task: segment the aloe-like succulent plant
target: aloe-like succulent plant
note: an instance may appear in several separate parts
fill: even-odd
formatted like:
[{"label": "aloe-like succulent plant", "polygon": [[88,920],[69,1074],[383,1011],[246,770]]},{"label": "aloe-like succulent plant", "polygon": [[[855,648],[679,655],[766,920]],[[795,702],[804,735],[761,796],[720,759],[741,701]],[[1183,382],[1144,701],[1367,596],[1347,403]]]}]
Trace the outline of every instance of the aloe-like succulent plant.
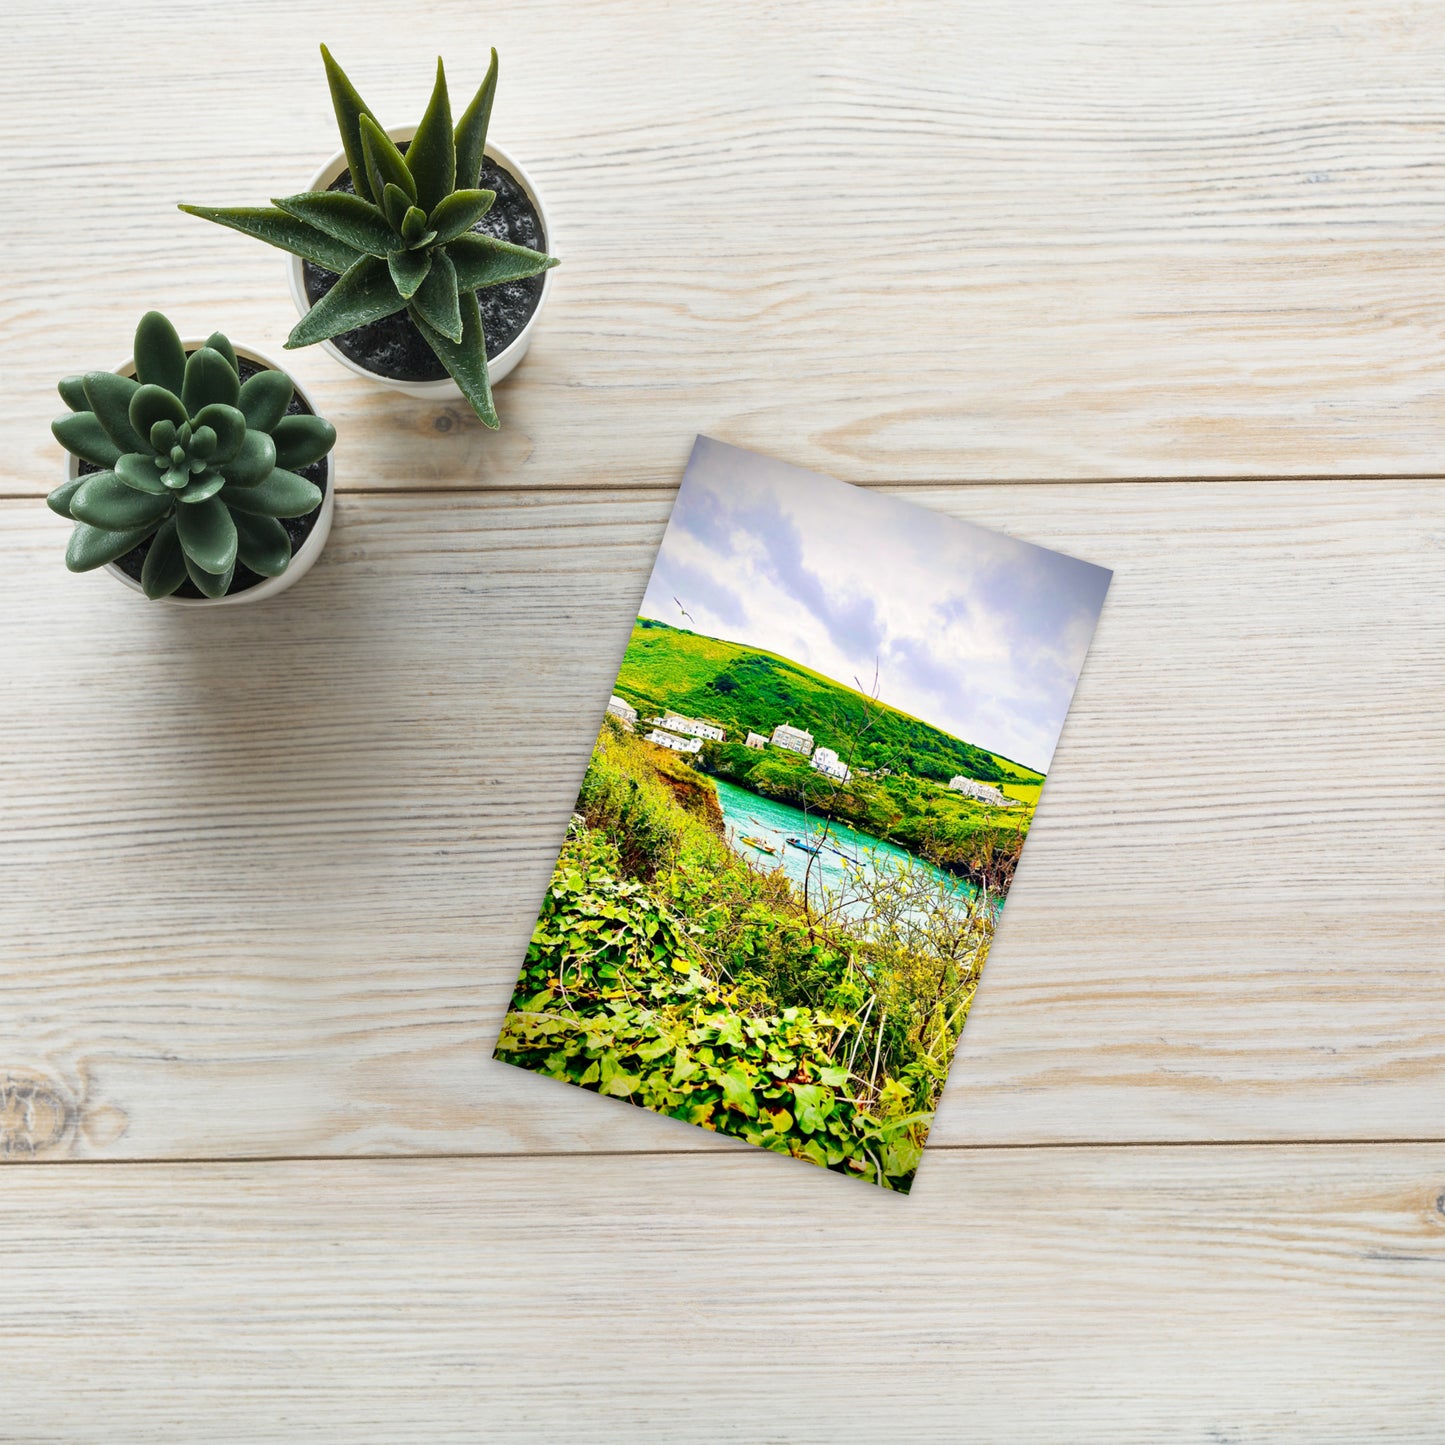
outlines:
[{"label": "aloe-like succulent plant", "polygon": [[499,424],[491,394],[477,290],[536,275],[558,263],[554,257],[472,231],[495,201],[495,192],[479,188],[485,141],[497,80],[497,52],[479,89],[455,127],[441,58],[428,107],[405,153],[391,140],[325,46],[321,48],[354,191],[305,192],[272,201],[272,207],[210,207],[183,205],[179,209],[237,230],[338,273],[341,280],[314,305],[291,332],[286,347],[311,345],[405,310],[482,421],[494,430]]},{"label": "aloe-like succulent plant", "polygon": [[140,581],[149,598],[169,597],[188,577],[205,597],[219,598],[229,590],[238,561],[262,577],[279,576],[291,562],[291,540],[280,519],[307,515],[323,500],[319,487],[294,471],[323,458],[336,442],[333,424],[312,414],[286,414],[295,387],[280,370],[260,370],[243,383],[234,347],[219,331],[188,355],[172,323],[154,310],[143,317],[135,334],[134,377],[99,370],[60,381],[58,390],[71,412],[52,423],[53,434],[67,451],[95,468],[58,487],[46,500],[53,511],[76,522],[65,556],[70,571],[82,572],[113,562],[150,538]]}]

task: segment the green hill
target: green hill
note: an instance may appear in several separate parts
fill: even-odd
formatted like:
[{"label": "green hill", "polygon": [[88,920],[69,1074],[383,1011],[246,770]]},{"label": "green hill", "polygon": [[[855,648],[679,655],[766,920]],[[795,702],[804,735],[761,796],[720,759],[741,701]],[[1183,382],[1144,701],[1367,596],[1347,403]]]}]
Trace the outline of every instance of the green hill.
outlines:
[{"label": "green hill", "polygon": [[817,745],[833,748],[857,769],[887,769],[946,784],[955,773],[1006,785],[1026,798],[1042,781],[1042,774],[965,741],[776,654],[704,636],[651,619],[638,619],[618,676],[616,690],[646,717],[667,709],[714,722],[727,730],[729,742],[742,742],[748,730],[769,735],[776,725],[789,722],[811,732]]}]

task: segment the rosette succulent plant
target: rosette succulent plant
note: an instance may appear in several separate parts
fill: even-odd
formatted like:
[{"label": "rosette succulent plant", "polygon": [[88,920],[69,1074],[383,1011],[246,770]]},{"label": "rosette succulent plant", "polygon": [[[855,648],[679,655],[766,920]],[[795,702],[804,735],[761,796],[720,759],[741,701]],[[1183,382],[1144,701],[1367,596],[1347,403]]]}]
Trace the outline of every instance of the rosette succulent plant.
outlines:
[{"label": "rosette succulent plant", "polygon": [[291,469],[307,466],[329,453],[337,436],[330,422],[311,414],[286,414],[295,388],[284,372],[262,369],[242,383],[236,352],[220,332],[188,355],[173,325],[157,311],[143,317],[136,331],[133,378],[101,370],[63,380],[57,388],[71,412],[52,423],[53,434],[68,451],[92,468],[52,492],[46,500],[53,511],[77,522],[66,552],[66,566],[79,573],[113,562],[149,539],[140,583],[149,598],[169,597],[188,577],[205,597],[219,598],[229,590],[238,561],[263,577],[282,575],[291,560],[291,538],[279,519],[305,516],[323,500],[320,488]]},{"label": "rosette succulent plant", "polygon": [[404,310],[484,423],[493,429],[499,425],[490,390],[485,342],[476,291],[535,275],[557,264],[557,258],[472,231],[494,202],[495,192],[479,188],[486,136],[498,75],[495,49],[487,76],[455,127],[441,58],[429,104],[405,154],[388,136],[325,46],[322,53],[354,191],[306,192],[275,200],[271,207],[209,207],[182,205],[181,210],[232,228],[340,274],[340,281],[308,311],[289,336],[288,348],[315,344]]}]

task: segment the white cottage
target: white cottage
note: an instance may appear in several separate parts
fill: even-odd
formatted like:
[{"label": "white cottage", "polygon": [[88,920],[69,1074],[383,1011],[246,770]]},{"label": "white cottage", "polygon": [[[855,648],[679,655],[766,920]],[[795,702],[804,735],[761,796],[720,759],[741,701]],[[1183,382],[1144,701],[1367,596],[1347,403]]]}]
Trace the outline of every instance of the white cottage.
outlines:
[{"label": "white cottage", "polygon": [[725,730],[716,724],[683,716],[670,711],[661,718],[661,726],[676,733],[720,742],[725,740]]},{"label": "white cottage", "polygon": [[749,730],[746,737],[745,746],[752,749],[761,750],[767,746],[768,740],[766,736]]},{"label": "white cottage", "polygon": [[828,777],[845,782],[851,780],[852,773],[848,766],[840,760],[836,751],[822,746],[815,748],[810,761],[811,767]]},{"label": "white cottage", "polygon": [[771,736],[771,742],[775,745],[807,756],[811,754],[814,744],[813,736],[810,732],[794,727],[789,723],[776,726]]},{"label": "white cottage", "polygon": [[950,789],[961,792],[966,796],[997,806],[1010,806],[1012,801],[996,788],[976,780],[960,775],[955,775],[949,783]]},{"label": "white cottage", "polygon": [[698,753],[702,746],[702,739],[694,737],[683,737],[655,726],[646,736],[646,740],[680,753],[691,754]]},{"label": "white cottage", "polygon": [[618,695],[612,695],[606,708],[607,712],[617,717],[630,729],[635,727],[638,717],[638,711]]}]

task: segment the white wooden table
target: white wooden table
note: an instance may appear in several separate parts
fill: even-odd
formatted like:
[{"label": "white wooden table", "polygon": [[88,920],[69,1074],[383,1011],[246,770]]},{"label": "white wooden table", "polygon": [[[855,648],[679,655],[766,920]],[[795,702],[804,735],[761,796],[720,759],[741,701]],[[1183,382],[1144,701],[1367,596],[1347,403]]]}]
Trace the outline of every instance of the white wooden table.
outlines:
[{"label": "white wooden table", "polygon": [[[0,597],[0,1213],[0,1440],[775,1441],[1436,1442],[1445,1437],[1445,136],[1445,8],[1397,0],[848,4],[254,1],[222,11],[164,0],[11,0],[0,99],[7,174]],[[698,430],[1111,565],[1116,579],[914,1195],[894,1198],[490,1062],[490,1048],[685,457]],[[503,431],[371,389],[312,350],[294,363],[340,428],[338,526],[317,570],[283,600],[230,614],[177,614],[61,564],[65,528],[38,501],[57,478],[54,380],[122,357],[144,308],[276,350],[292,321],[277,254],[175,212],[174,202],[253,202],[297,187],[335,143],[315,43],[325,38],[388,122],[415,117],[438,49],[461,91],[495,42],[504,60],[494,131],[545,185],[565,262],[527,363],[499,392]]]}]

